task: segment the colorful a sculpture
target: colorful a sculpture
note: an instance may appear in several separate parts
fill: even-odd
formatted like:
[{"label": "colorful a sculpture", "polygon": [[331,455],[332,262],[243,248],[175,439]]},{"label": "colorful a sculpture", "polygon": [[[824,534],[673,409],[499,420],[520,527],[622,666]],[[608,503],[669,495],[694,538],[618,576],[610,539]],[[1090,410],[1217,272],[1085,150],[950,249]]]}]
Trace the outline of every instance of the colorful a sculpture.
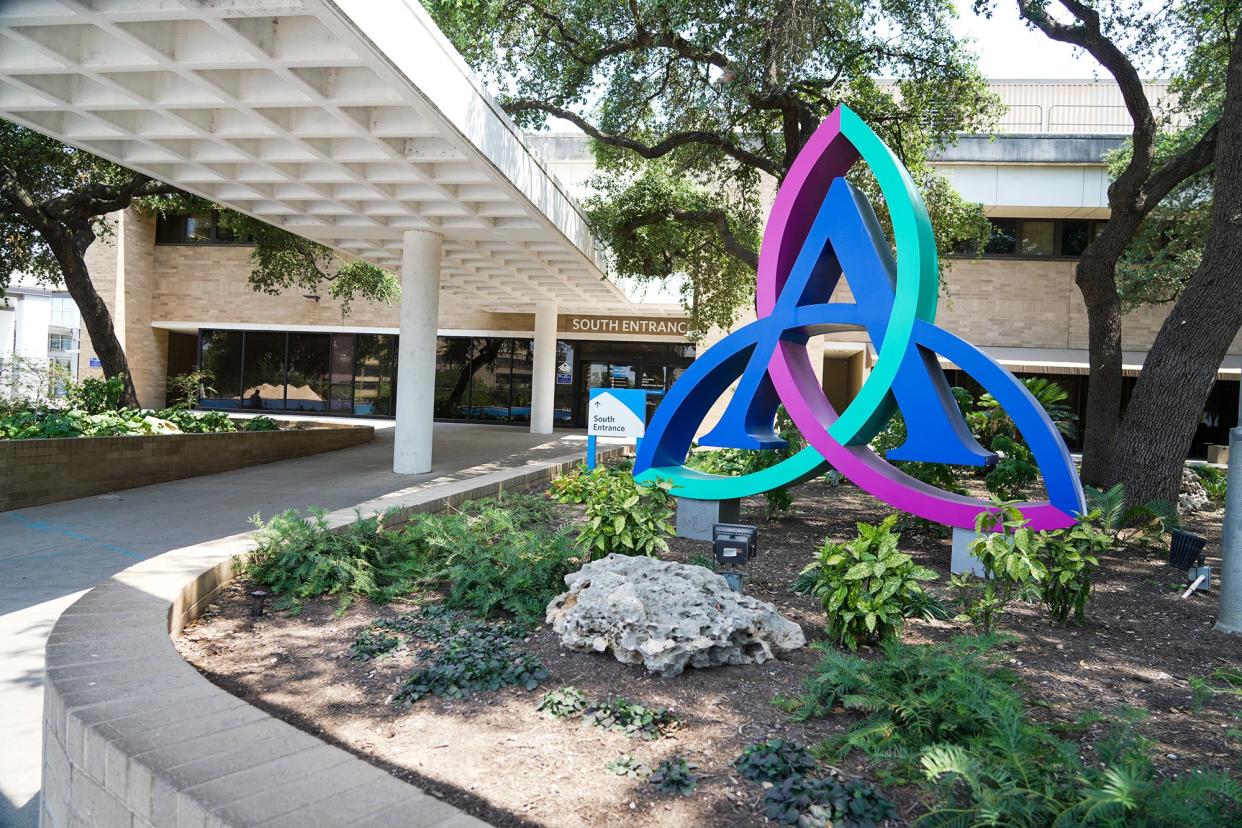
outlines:
[{"label": "colorful a sculpture", "polygon": [[[970,375],[1002,405],[1024,437],[1041,470],[1049,500],[1018,506],[1034,529],[1066,528],[1085,510],[1082,488],[1065,445],[1050,419],[1021,382],[978,348],[935,326],[939,276],[934,237],[927,211],[906,168],[854,112],[841,105],[824,121],[796,159],[779,190],[762,240],[757,277],[757,320],[729,335],[702,354],[672,387],[653,416],[637,455],[633,474],[642,481],[659,477],[672,482],[676,496],[702,500],[727,500],[801,482],[823,473],[829,465],[868,492],[901,510],[951,526],[971,529],[989,502],[936,489],[904,474],[866,446],[898,409],[904,414],[908,435],[905,444],[887,454],[890,459],[987,466],[996,458],[973,439],[955,402],[936,355],[942,356]],[[751,449],[783,447],[773,428],[778,405],[783,405],[809,445],[799,453],[763,471],[737,476],[713,476],[683,466],[695,434],[713,404],[735,380],[739,383],[719,423],[699,441],[705,445]],[[812,368],[806,347],[809,337],[834,331],[865,329],[878,351],[877,361],[855,399],[841,413],[832,409]],[[895,261],[868,199],[843,177],[860,158],[870,166],[889,208],[896,245]],[[828,302],[842,274],[855,302]]]}]

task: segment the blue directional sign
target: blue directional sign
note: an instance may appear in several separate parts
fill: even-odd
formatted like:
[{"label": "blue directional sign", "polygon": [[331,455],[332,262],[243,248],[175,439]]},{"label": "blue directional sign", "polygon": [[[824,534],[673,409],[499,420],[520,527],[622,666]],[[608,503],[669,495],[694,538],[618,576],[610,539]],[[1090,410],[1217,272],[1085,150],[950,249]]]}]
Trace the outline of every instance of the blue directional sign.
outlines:
[{"label": "blue directional sign", "polygon": [[644,436],[646,427],[647,391],[642,389],[589,388],[587,468],[594,468],[596,463],[596,437],[618,438],[638,441]]}]

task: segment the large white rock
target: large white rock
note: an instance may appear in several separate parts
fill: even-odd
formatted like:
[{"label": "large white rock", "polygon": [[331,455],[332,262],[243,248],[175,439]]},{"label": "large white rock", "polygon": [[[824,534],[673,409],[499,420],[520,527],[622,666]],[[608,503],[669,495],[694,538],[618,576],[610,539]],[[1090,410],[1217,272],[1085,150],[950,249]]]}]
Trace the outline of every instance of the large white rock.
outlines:
[{"label": "large white rock", "polygon": [[567,647],[580,651],[611,652],[622,663],[643,664],[649,671],[668,677],[679,675],[687,666],[696,667],[764,662],[778,653],[802,647],[806,640],[799,626],[780,615],[772,604],[733,592],[723,577],[703,567],[657,560],[649,557],[612,554],[564,577],[569,590],[550,602],[545,618]]},{"label": "large white rock", "polygon": [[1196,512],[1207,508],[1210,504],[1210,499],[1203,484],[1196,473],[1189,468],[1183,468],[1183,474],[1178,497],[1178,513],[1185,514]]}]

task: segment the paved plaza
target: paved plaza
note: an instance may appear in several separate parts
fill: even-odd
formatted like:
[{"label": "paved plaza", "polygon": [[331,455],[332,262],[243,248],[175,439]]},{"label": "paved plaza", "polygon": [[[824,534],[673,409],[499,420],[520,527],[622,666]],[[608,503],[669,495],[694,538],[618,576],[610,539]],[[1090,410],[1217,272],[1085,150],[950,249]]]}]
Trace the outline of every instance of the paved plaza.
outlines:
[{"label": "paved plaza", "polygon": [[249,517],[258,512],[265,518],[285,509],[319,506],[334,510],[361,504],[363,513],[383,510],[388,502],[419,489],[582,452],[586,437],[580,433],[537,435],[512,427],[436,423],[434,469],[425,475],[401,476],[392,473],[393,423],[378,422],[375,442],[364,446],[245,469],[0,514],[0,731],[4,736],[0,757],[0,828],[28,828],[37,824],[40,771],[44,644],[58,616],[89,588],[132,564],[178,548],[247,531]]}]

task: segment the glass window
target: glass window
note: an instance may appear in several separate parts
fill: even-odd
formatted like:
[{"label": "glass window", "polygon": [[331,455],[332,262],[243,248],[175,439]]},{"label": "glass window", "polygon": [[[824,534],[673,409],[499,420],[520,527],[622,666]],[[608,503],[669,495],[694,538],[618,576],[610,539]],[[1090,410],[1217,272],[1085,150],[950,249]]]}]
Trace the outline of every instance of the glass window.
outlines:
[{"label": "glass window", "polygon": [[991,219],[991,235],[984,247],[985,254],[994,255],[1014,254],[1016,250],[1017,221],[1012,219]]},{"label": "glass window", "polygon": [[1075,257],[1080,256],[1090,241],[1090,222],[1083,220],[1067,220],[1062,222],[1061,229],[1061,243],[1060,255]]},{"label": "glass window", "polygon": [[509,377],[510,421],[516,423],[529,423],[532,398],[533,350],[531,341],[523,339],[510,340]]},{"label": "glass window", "polygon": [[437,339],[437,360],[434,413],[436,417],[450,419],[465,419],[469,417],[472,350],[473,339],[454,337]]},{"label": "glass window", "polygon": [[1055,221],[1022,221],[1022,235],[1020,251],[1022,256],[1051,256],[1055,254]]},{"label": "glass window", "polygon": [[[353,410],[356,415],[367,416],[393,416],[395,412],[395,388],[397,372],[397,339],[391,335],[361,335],[354,336],[354,369]],[[437,371],[437,384],[440,375]],[[437,388],[437,402],[439,397]]]},{"label": "glass window", "polygon": [[331,337],[327,334],[314,334],[292,333],[288,335],[288,352],[286,368],[286,410],[298,411],[323,412],[328,410]]},{"label": "glass window", "polygon": [[509,364],[512,356],[511,340],[500,338],[480,338],[474,340],[474,349],[469,369],[472,375],[469,415],[470,419],[489,421],[506,421],[510,414]]},{"label": "glass window", "polygon": [[558,423],[567,424],[572,422],[574,414],[575,387],[574,382],[575,349],[572,343],[562,340],[557,342],[557,351],[554,402],[554,422]]},{"label": "glass window", "polygon": [[207,408],[237,408],[240,404],[240,399],[243,335],[240,331],[205,330],[200,332],[200,351],[199,362],[200,368],[206,375],[204,394],[200,399],[200,406]]},{"label": "glass window", "polygon": [[329,381],[329,409],[334,413],[353,414],[354,360],[354,337],[350,334],[334,334],[331,338],[331,351]]},{"label": "glass window", "polygon": [[279,410],[285,407],[285,357],[286,333],[246,333],[243,372],[243,408],[258,410]]}]

